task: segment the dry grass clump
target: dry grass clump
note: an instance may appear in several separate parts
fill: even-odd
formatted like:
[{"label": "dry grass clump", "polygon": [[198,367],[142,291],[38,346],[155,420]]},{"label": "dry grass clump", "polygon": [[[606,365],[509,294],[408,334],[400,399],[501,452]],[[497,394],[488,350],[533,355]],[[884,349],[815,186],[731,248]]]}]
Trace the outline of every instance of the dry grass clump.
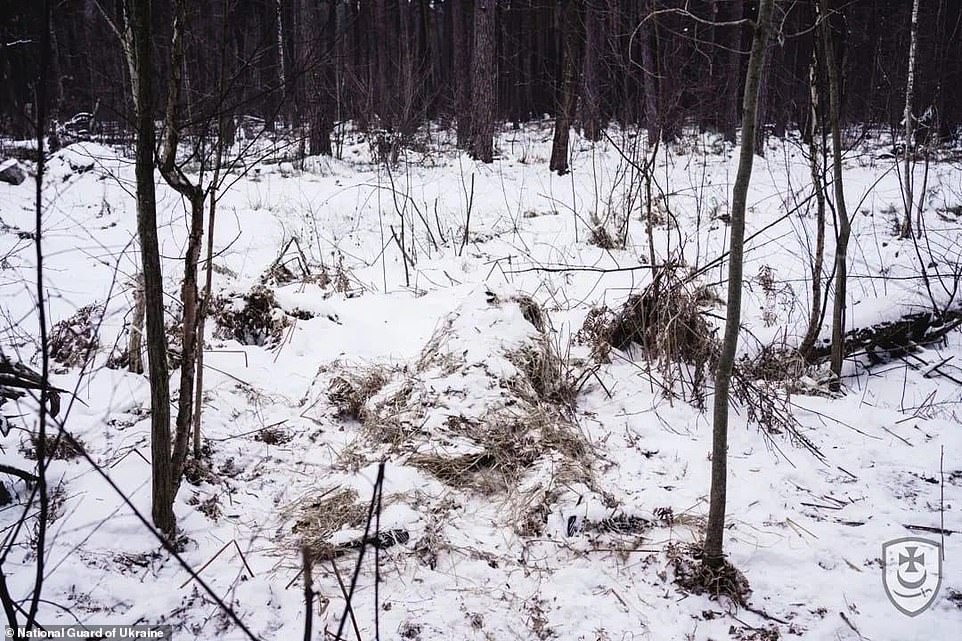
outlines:
[{"label": "dry grass clump", "polygon": [[547,331],[548,327],[547,317],[539,304],[531,297],[527,295],[518,295],[511,298],[511,300],[519,305],[523,316],[534,328],[543,333]]},{"label": "dry grass clump", "polygon": [[[84,451],[84,443],[78,439],[69,437],[64,434],[45,434],[44,446],[46,460],[71,460],[82,456]],[[31,434],[27,440],[21,443],[20,449],[25,458],[32,460],[38,460],[38,448],[40,440],[37,434]]]},{"label": "dry grass clump", "polygon": [[592,226],[589,232],[589,236],[588,240],[589,244],[594,245],[602,249],[609,250],[618,249],[622,248],[620,244],[612,235],[604,224],[599,221]]},{"label": "dry grass clump", "polygon": [[[544,492],[544,486],[589,481],[594,454],[573,420],[577,392],[584,377],[581,366],[570,361],[547,335],[549,323],[541,308],[526,295],[501,299],[488,291],[488,307],[480,310],[488,331],[497,331],[503,321],[516,323],[506,335],[475,336],[478,316],[451,315],[439,326],[412,367],[374,370],[357,375],[338,374],[333,378],[327,397],[342,414],[357,419],[364,425],[356,440],[345,448],[339,463],[357,468],[363,460],[373,460],[389,452],[400,462],[422,471],[453,490],[506,499],[505,518],[521,517]],[[521,324],[517,311],[537,330],[532,331]],[[506,316],[493,309],[503,305]]]},{"label": "dry grass clump", "polygon": [[291,506],[289,510],[296,518],[292,531],[307,548],[315,560],[325,560],[334,558],[338,552],[338,548],[331,540],[332,536],[342,530],[362,527],[367,519],[368,507],[358,501],[358,493],[352,489],[327,490],[319,496],[309,496]]},{"label": "dry grass clump", "polygon": [[282,339],[284,330],[289,326],[290,321],[280,308],[271,289],[263,285],[255,285],[244,295],[237,297],[217,296],[211,303],[211,315],[217,325],[215,335],[224,339],[233,339],[242,344],[271,347],[276,346]]},{"label": "dry grass clump", "polygon": [[690,546],[683,549],[673,544],[668,547],[668,557],[673,566],[675,582],[686,591],[696,594],[706,594],[714,600],[725,596],[738,606],[745,606],[752,591],[746,576],[725,559],[717,568],[704,562],[704,554],[701,546]]},{"label": "dry grass clump", "polygon": [[454,443],[461,447],[443,449],[428,443],[429,451],[417,451],[409,457],[408,463],[427,472],[448,486],[460,489],[468,489],[487,495],[509,492],[517,488],[523,477],[541,461],[548,460],[557,461],[555,474],[574,480],[587,480],[590,475],[591,452],[585,439],[571,422],[557,410],[547,405],[527,406],[525,414],[517,415],[506,410],[492,411],[480,420],[470,420],[459,417],[447,422],[447,428],[435,440]]},{"label": "dry grass clump", "polygon": [[794,387],[798,380],[807,373],[808,367],[805,359],[801,353],[796,349],[783,343],[778,345],[766,345],[754,356],[745,356],[741,358],[737,366],[741,373],[746,377],[754,380],[786,384],[790,387]]},{"label": "dry grass clump", "polygon": [[74,315],[55,324],[51,329],[49,339],[49,348],[50,356],[56,361],[67,367],[79,367],[83,366],[99,346],[98,326],[102,318],[104,310],[100,304],[92,304],[78,309]]},{"label": "dry grass clump", "polygon": [[714,362],[718,358],[719,346],[715,331],[706,314],[720,300],[710,288],[692,284],[678,277],[674,269],[657,270],[653,280],[641,293],[630,296],[617,313],[606,307],[595,308],[590,311],[582,327],[574,337],[577,342],[591,346],[594,355],[605,361],[611,347],[624,350],[635,344],[641,346],[648,355],[666,364],[685,362],[701,368]]},{"label": "dry grass clump", "polygon": [[514,390],[524,396],[534,395],[534,400],[555,404],[564,409],[572,409],[587,372],[576,369],[576,365],[560,354],[558,349],[546,338],[542,337],[506,355],[509,361],[516,366],[523,376],[523,381],[513,381]]},{"label": "dry grass clump", "polygon": [[[654,280],[640,293],[630,296],[617,313],[605,307],[593,309],[588,315],[582,327],[574,337],[577,342],[591,346],[592,356],[599,362],[608,362],[611,348],[626,350],[633,345],[639,345],[656,366],[664,381],[666,393],[672,393],[676,383],[681,383],[684,389],[691,389],[691,399],[697,406],[702,404],[707,373],[717,360],[720,348],[715,329],[709,321],[708,312],[719,300],[712,289],[683,280],[676,269],[666,268],[655,271]],[[687,376],[682,364],[690,366]]]},{"label": "dry grass clump", "polygon": [[621,350],[633,343],[640,344],[649,354],[667,361],[706,365],[717,359],[718,345],[714,329],[707,319],[706,313],[718,300],[714,292],[705,286],[694,285],[679,278],[674,270],[667,269],[657,271],[653,280],[641,293],[629,297],[614,321],[610,343]]},{"label": "dry grass clump", "polygon": [[333,377],[328,387],[327,398],[334,407],[338,418],[355,420],[364,422],[368,415],[367,402],[389,382],[389,371],[383,368],[374,367],[369,369],[356,372],[344,372]]}]

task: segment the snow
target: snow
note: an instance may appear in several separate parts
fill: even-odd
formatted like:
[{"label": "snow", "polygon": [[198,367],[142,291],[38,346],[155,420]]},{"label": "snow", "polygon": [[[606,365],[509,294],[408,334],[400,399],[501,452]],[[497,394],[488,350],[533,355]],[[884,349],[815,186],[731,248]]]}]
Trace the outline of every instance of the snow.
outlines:
[{"label": "snow", "polygon": [[[183,484],[175,506],[189,564],[199,569],[230,541],[234,543],[199,573],[261,639],[300,639],[304,617],[296,520],[297,506],[334,488],[353,488],[367,506],[381,456],[387,458],[381,528],[408,530],[410,541],[381,551],[378,621],[382,638],[451,639],[761,639],[751,627],[775,627],[785,639],[951,640],[962,630],[962,609],[950,590],[962,591],[962,550],[956,536],[945,536],[944,582],[933,608],[911,619],[890,605],[882,588],[881,547],[886,540],[918,534],[904,525],[941,527],[941,464],[944,468],[944,528],[962,531],[962,441],[958,413],[962,389],[945,378],[923,376],[897,360],[868,372],[847,361],[842,398],[792,395],[795,414],[824,461],[772,434],[777,451],[741,411],[732,413],[726,551],[752,585],[751,606],[787,623],[681,591],[673,582],[672,553],[701,538],[707,513],[711,417],[660,391],[640,349],[618,355],[584,380],[570,424],[587,445],[588,477],[561,454],[541,454],[503,491],[488,493],[450,486],[412,463],[411,453],[471,454],[479,444],[453,434],[447,420],[478,420],[529,402],[504,383],[523,375],[509,355],[541,340],[518,300],[529,295],[547,312],[546,340],[572,359],[588,359],[588,348],[570,341],[594,305],[617,306],[651,279],[639,183],[612,145],[573,138],[573,173],[560,178],[547,170],[551,130],[537,124],[499,136],[500,159],[487,167],[447,149],[389,170],[367,163],[367,144],[352,136],[341,159],[263,165],[233,180],[218,205],[214,290],[241,295],[255,285],[294,236],[314,274],[327,271],[329,282],[313,278],[272,287],[281,310],[310,312],[284,328],[280,344],[262,348],[208,336],[203,433],[212,451],[213,476],[197,485]],[[132,163],[118,150],[83,142],[59,151],[47,166],[43,226],[48,314],[52,324],[95,302],[105,306],[99,351],[85,370],[56,368],[53,384],[76,392],[65,424],[143,514],[150,514],[148,388],[144,377],[103,366],[129,318],[138,263]],[[47,475],[63,484],[62,505],[48,537],[48,572],[40,621],[94,623],[172,622],[186,638],[233,640],[245,638],[172,560],[86,461],[52,461]],[[807,211],[784,215],[807,197],[808,169],[796,143],[773,144],[756,164],[750,192],[743,334],[740,352],[805,333],[810,285],[808,246],[814,245],[814,216]],[[928,307],[913,241],[894,239],[891,208],[902,209],[897,172],[867,152],[847,162],[845,190],[853,220],[848,310],[850,326],[862,326]],[[729,228],[717,215],[726,211],[737,158],[730,147],[706,135],[661,152],[654,173],[666,220],[654,228],[658,260],[681,249],[689,266],[700,269],[723,252]],[[0,285],[4,352],[37,364],[33,245],[16,232],[33,230],[33,186],[0,185]],[[369,426],[338,414],[328,394],[334,376],[358,376],[383,371],[388,384],[366,404],[369,409],[411,385],[411,397],[396,410],[407,440],[396,446],[372,438]],[[959,170],[948,161],[931,166],[926,211],[936,262],[945,267],[959,261],[959,222],[935,217],[935,209],[958,206]],[[186,234],[185,203],[158,179],[159,229],[169,307],[176,311]],[[345,603],[328,560],[314,567],[315,589],[323,600],[314,622],[316,633],[336,631]],[[373,553],[367,552],[353,605],[364,640],[375,638]],[[622,216],[630,204],[628,247],[608,250],[589,244],[591,220]],[[15,547],[5,567],[12,594],[27,596],[34,577],[26,543]],[[579,528],[617,514],[644,517],[653,527],[635,535]],[[24,429],[16,429],[2,441],[1,462],[26,469]],[[931,363],[962,354],[962,340],[958,332],[923,356]],[[519,513],[544,503],[542,531],[521,534]],[[255,438],[264,427],[280,428],[289,440],[271,444]],[[723,263],[706,269],[702,282],[718,286],[726,275]],[[341,528],[331,543],[356,539],[364,526]],[[357,552],[336,559],[342,577],[352,573]],[[31,415],[31,401],[5,405],[3,413]],[[22,501],[27,491],[21,482],[5,476],[5,485]],[[15,505],[1,510],[4,526],[20,515]],[[770,268],[775,290],[762,285],[761,268]],[[215,519],[201,511],[202,505],[217,505]]]}]

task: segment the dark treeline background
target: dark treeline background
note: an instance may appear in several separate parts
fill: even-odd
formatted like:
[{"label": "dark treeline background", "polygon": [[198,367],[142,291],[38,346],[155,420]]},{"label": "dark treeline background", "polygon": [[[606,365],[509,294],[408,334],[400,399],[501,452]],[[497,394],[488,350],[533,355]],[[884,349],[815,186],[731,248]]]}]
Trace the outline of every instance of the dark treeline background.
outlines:
[{"label": "dark treeline background", "polygon": [[[607,122],[640,125],[668,140],[691,126],[717,131],[734,140],[751,29],[744,24],[723,25],[754,16],[756,1],[739,0],[189,0],[182,114],[198,121],[212,114],[262,118],[267,127],[299,127],[308,138],[310,153],[331,153],[330,133],[336,123],[351,120],[361,126],[407,135],[429,120],[457,126],[459,144],[469,145],[496,122],[521,122],[549,115],[579,128],[588,138],[597,139]],[[122,44],[125,0],[63,0],[55,4],[51,37],[53,52],[49,86],[53,119],[64,123],[80,113],[85,127],[125,129],[132,99]],[[903,116],[912,0],[831,0],[831,22],[844,80],[843,116],[847,124],[862,123],[896,128]],[[809,116],[813,29],[818,13],[815,0],[781,0],[776,9],[777,36],[772,38],[761,88],[760,118],[770,136],[793,129],[805,130]],[[914,111],[943,136],[951,135],[962,121],[962,1],[926,0],[920,4]],[[30,134],[38,65],[41,1],[0,0],[0,131],[10,137]],[[162,109],[174,0],[153,0],[159,114]]]}]

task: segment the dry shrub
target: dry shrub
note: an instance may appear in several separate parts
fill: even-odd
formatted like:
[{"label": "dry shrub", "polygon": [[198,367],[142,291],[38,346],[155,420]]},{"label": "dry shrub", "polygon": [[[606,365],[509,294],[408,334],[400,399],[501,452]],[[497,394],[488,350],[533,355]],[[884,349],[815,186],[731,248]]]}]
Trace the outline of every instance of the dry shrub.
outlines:
[{"label": "dry shrub", "polygon": [[51,328],[49,340],[50,357],[67,367],[79,367],[83,366],[99,346],[98,327],[103,315],[103,307],[98,304],[93,304],[78,309],[74,315],[57,323]]},{"label": "dry shrub", "polygon": [[283,427],[275,425],[276,426],[268,426],[257,432],[253,439],[271,446],[282,445],[292,440],[293,436],[286,430]]},{"label": "dry shrub", "polygon": [[315,560],[333,559],[339,550],[329,539],[340,530],[360,527],[365,523],[368,512],[368,506],[358,502],[358,494],[353,488],[323,491],[319,497],[309,496],[291,506],[288,510],[296,519],[292,531],[307,548]]},{"label": "dry shrub", "polygon": [[[49,460],[71,460],[82,456],[85,449],[83,442],[75,438],[71,438],[64,434],[58,433],[56,434],[46,434],[44,439],[45,449],[45,458]],[[25,458],[32,460],[38,460],[38,447],[40,440],[37,434],[31,434],[26,442],[21,443],[20,449]]]},{"label": "dry shrub", "polygon": [[588,242],[590,244],[606,250],[623,249],[623,245],[619,239],[612,235],[604,221],[600,220],[596,215],[592,214]]},{"label": "dry shrub", "polygon": [[[610,347],[626,350],[633,344],[641,346],[650,359],[655,360],[666,385],[666,391],[671,391],[676,381],[690,386],[692,400],[697,405],[703,404],[706,373],[717,361],[720,348],[715,329],[708,319],[708,312],[720,300],[710,288],[694,284],[680,278],[676,269],[666,268],[655,272],[654,279],[641,293],[630,296],[617,313],[605,308],[592,310],[576,337],[579,341],[592,345],[593,355],[601,361],[607,360]],[[682,375],[681,362],[691,366],[691,381],[685,381]]]},{"label": "dry shrub", "polygon": [[511,300],[519,305],[523,316],[534,328],[543,333],[547,331],[548,327],[547,317],[539,304],[531,297],[527,295],[512,296]]},{"label": "dry shrub", "polygon": [[272,264],[260,277],[261,283],[265,285],[285,285],[297,281],[298,278],[285,262],[277,262]]},{"label": "dry shrub", "polygon": [[593,308],[589,311],[583,324],[574,337],[574,341],[579,344],[590,346],[592,358],[600,362],[610,362],[611,341],[615,330],[615,323],[619,321],[617,315],[607,306]]},{"label": "dry shrub", "polygon": [[765,345],[753,356],[746,355],[741,358],[737,366],[741,373],[749,379],[769,382],[786,384],[789,388],[794,388],[795,384],[808,370],[806,360],[797,349],[784,343],[779,344]]},{"label": "dry shrub", "polygon": [[678,278],[674,270],[666,269],[656,271],[653,281],[640,293],[629,297],[613,323],[610,344],[622,350],[634,342],[643,347],[650,355],[668,362],[685,362],[702,366],[713,362],[717,357],[719,348],[714,329],[707,319],[706,312],[713,307],[718,299],[714,292],[707,287],[695,285]]},{"label": "dry shrub", "polygon": [[216,336],[225,339],[233,339],[242,344],[272,347],[277,345],[282,338],[284,330],[289,326],[290,321],[280,308],[271,289],[263,285],[255,285],[249,292],[239,297],[216,297],[211,304],[211,314],[217,325]]},{"label": "dry shrub", "polygon": [[520,389],[517,380],[514,386],[519,394],[528,395],[533,391],[536,400],[555,404],[564,409],[572,409],[586,373],[575,369],[575,364],[560,355],[558,350],[546,337],[542,337],[507,355],[508,360],[517,367],[524,377]]}]

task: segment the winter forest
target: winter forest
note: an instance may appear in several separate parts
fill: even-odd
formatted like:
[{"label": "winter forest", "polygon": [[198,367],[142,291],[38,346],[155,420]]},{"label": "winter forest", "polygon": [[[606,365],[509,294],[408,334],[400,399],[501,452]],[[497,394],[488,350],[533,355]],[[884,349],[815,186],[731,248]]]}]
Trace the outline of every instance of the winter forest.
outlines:
[{"label": "winter forest", "polygon": [[952,641],[962,626],[962,1],[941,0],[0,0],[0,597],[6,638],[131,638],[236,641],[522,640],[527,641]]}]

